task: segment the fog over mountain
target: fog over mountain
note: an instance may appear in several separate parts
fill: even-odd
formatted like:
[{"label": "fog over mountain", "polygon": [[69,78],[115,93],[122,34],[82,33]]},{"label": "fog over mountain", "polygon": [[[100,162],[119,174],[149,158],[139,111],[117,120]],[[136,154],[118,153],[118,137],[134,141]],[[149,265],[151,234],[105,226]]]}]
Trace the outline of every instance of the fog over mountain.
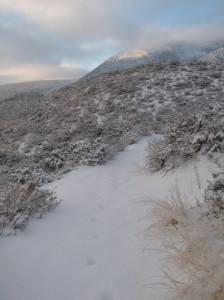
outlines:
[{"label": "fog over mountain", "polygon": [[[217,42],[204,43],[199,45],[194,43],[181,42],[168,44],[150,49],[138,49],[130,51],[121,52],[109,58],[104,62],[88,73],[83,78],[87,79],[100,74],[113,72],[115,71],[128,69],[142,65],[176,61],[185,61],[198,60],[203,62],[216,63],[222,62],[224,59],[224,42],[221,41]],[[76,79],[72,79],[68,80],[47,80],[10,84],[4,85],[0,85],[0,101],[14,96],[21,97],[27,96],[30,92],[33,96],[37,97],[55,90],[57,90],[76,81]]]},{"label": "fog over mountain", "polygon": [[204,61],[215,62],[224,60],[224,42],[216,42],[204,44],[203,45],[191,44],[183,42],[168,44],[165,46],[149,49],[139,49],[131,51],[123,52],[111,57],[101,64],[96,68],[85,76],[85,78],[90,78],[96,75],[115,71],[127,69],[141,65],[149,63],[158,63],[176,61],[188,61],[194,59]]}]

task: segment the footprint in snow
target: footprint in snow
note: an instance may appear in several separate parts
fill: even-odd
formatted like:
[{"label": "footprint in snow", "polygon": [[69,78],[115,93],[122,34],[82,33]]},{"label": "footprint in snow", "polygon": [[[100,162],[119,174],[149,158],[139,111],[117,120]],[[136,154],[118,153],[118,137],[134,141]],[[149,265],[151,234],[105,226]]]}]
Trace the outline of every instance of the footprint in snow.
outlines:
[{"label": "footprint in snow", "polygon": [[111,294],[106,292],[102,293],[99,299],[100,300],[113,300],[113,298]]},{"label": "footprint in snow", "polygon": [[99,239],[99,236],[95,234],[91,237],[94,239]]},{"label": "footprint in snow", "polygon": [[86,264],[89,266],[92,266],[96,264],[95,260],[91,258],[87,258],[86,260]]}]

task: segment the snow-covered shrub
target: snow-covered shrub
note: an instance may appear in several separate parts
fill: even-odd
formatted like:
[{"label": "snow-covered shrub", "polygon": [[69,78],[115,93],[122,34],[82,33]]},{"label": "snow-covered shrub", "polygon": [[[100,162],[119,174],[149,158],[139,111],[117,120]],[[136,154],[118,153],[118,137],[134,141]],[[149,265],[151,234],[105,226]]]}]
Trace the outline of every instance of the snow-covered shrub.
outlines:
[{"label": "snow-covered shrub", "polygon": [[73,152],[78,158],[77,162],[81,165],[92,165],[101,164],[105,162],[108,158],[109,155],[108,150],[106,145],[101,137],[98,137],[91,141],[85,140],[80,140],[73,144]]},{"label": "snow-covered shrub", "polygon": [[41,167],[46,171],[48,172],[52,172],[62,168],[64,166],[65,156],[62,151],[61,151],[58,149],[51,151],[50,156],[46,157],[41,163]]},{"label": "snow-covered shrub", "polygon": [[24,185],[18,184],[11,184],[5,191],[4,195],[1,195],[0,204],[0,233],[9,232],[7,233],[16,232],[18,230],[22,231],[26,228],[27,224],[31,217],[35,216],[40,219],[44,213],[52,210],[61,202],[58,201],[54,191],[44,190],[38,189],[36,183],[28,183]]},{"label": "snow-covered shrub", "polygon": [[166,146],[166,141],[161,137],[155,139],[148,144],[148,148],[146,150],[146,154],[145,158],[146,162],[146,168],[152,172],[157,171],[163,168],[165,163],[169,158],[170,153],[168,152],[170,151],[164,151],[164,150]]},{"label": "snow-covered shrub", "polygon": [[42,165],[43,169],[49,172],[55,171],[56,170],[62,168],[63,166],[64,165],[62,160],[58,158],[52,157],[50,158],[46,158],[43,164]]},{"label": "snow-covered shrub", "polygon": [[196,107],[196,112],[186,107],[186,109],[181,111],[177,111],[175,118],[173,118],[173,122],[169,122],[169,126],[165,127],[165,133],[163,139],[162,139],[150,144],[147,152],[146,161],[148,169],[155,171],[159,170],[162,168],[170,169],[181,164],[183,162],[196,156],[199,152],[203,153],[207,153],[211,156],[213,156],[214,152],[224,152],[224,108],[222,104],[222,101],[202,107]]},{"label": "snow-covered shrub", "polygon": [[8,157],[7,153],[1,150],[0,151],[0,164],[2,165],[6,163],[7,163],[8,159]]},{"label": "snow-covered shrub", "polygon": [[214,217],[219,218],[222,213],[224,217],[224,179],[217,179],[212,182],[209,182],[209,184],[206,190],[205,191],[204,198],[206,205],[207,203],[206,209],[207,207],[206,213],[212,217]]}]

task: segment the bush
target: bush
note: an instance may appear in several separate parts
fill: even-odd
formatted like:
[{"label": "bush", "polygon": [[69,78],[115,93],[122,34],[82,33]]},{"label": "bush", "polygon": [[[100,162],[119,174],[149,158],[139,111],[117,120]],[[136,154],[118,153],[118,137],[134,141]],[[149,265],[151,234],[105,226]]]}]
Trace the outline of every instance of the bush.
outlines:
[{"label": "bush", "polygon": [[221,213],[224,213],[224,180],[222,179],[218,179],[211,182],[209,182],[209,184],[205,192],[204,198],[207,205],[207,214],[211,215],[211,216],[216,218],[220,216]]},{"label": "bush", "polygon": [[2,234],[6,231],[10,233],[12,232],[22,231],[26,228],[27,224],[31,217],[41,218],[45,212],[53,210],[61,201],[58,201],[54,191],[44,190],[38,189],[36,183],[27,183],[24,185],[14,184],[7,188],[5,194],[2,198],[2,200],[0,203],[0,233]]},{"label": "bush", "polygon": [[184,109],[182,113],[178,111],[176,116],[166,129],[163,138],[157,140],[153,143],[150,143],[147,151],[146,160],[147,168],[151,171],[157,171],[163,168],[167,170],[173,168],[194,157],[199,153],[207,153],[212,158],[216,152],[224,153],[224,133],[223,129],[224,121],[224,109],[221,103],[217,102],[207,106],[202,107],[198,106],[195,112],[188,108]]}]

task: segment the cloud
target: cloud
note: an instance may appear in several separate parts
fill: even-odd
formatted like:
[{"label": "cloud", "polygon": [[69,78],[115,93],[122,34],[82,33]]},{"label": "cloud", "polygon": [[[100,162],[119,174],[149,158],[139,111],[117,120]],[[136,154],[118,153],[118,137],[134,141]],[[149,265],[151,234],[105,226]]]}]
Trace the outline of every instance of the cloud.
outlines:
[{"label": "cloud", "polygon": [[145,48],[154,48],[162,46],[168,44],[178,42],[183,42],[195,44],[200,44],[202,45],[211,42],[219,41],[224,40],[224,35],[223,26],[214,24],[209,24],[207,25],[194,26],[185,28],[179,27],[168,27],[160,28],[162,27],[145,26],[142,30],[142,35],[136,40],[137,46]]},{"label": "cloud", "polygon": [[63,79],[77,79],[81,77],[86,74],[87,70],[75,65],[71,66],[65,64],[59,65],[61,66],[55,65],[49,65],[45,64],[43,65],[27,64],[29,65],[23,64],[17,64],[15,67],[11,66],[1,70],[0,75],[0,80],[1,84],[30,81],[35,80],[42,80],[46,79],[50,80]]},{"label": "cloud", "polygon": [[[50,59],[53,63],[57,59],[57,55],[52,51],[55,47],[57,43],[55,37],[50,34],[45,30],[25,20],[21,19],[11,20],[1,26],[0,29],[1,42],[0,47],[0,54],[5,60],[1,59],[1,66],[5,63],[13,62],[18,60],[22,61],[24,60],[28,62],[43,62]],[[61,51],[60,48],[62,46],[58,45],[56,51],[56,52]]]},{"label": "cloud", "polygon": [[32,0],[34,1],[26,0],[20,0],[19,5],[17,0],[11,0],[9,1],[1,0],[0,9],[5,10],[13,10],[26,17],[26,19],[31,20],[42,25],[52,31],[56,31],[70,37],[76,38],[88,37],[92,36],[96,37],[107,31],[110,25],[112,25],[115,16],[120,7],[119,2],[115,1],[97,0],[92,1],[86,0],[79,1],[75,0],[63,0],[65,1],[57,0],[52,1],[50,0]]},{"label": "cloud", "polygon": [[21,81],[17,79],[19,78],[14,74],[10,75],[0,75],[0,83],[1,85],[13,83],[19,82]]},{"label": "cloud", "polygon": [[[39,79],[66,78],[77,78],[88,72],[89,68],[87,67],[90,63],[89,60],[94,59],[99,55],[99,51],[91,51],[91,49],[81,49],[79,42],[70,41],[58,34],[50,31],[37,24],[23,18],[18,14],[8,14],[0,14],[0,34],[1,38],[0,49],[0,84],[5,83],[8,77],[10,82],[15,82],[15,78],[19,81],[23,81]],[[88,60],[86,57],[88,52],[92,52]],[[73,66],[72,68],[68,68],[68,65]]]},{"label": "cloud", "polygon": [[176,25],[175,22],[195,22],[191,25],[197,25],[198,22],[215,22],[218,20],[223,22],[223,16],[222,12],[223,5],[222,1],[212,0],[212,4],[210,0],[190,0],[186,1],[182,0],[132,0],[126,1],[116,0],[112,1],[104,0],[62,0],[20,0],[18,5],[18,0],[1,0],[0,5],[0,9],[14,11],[24,16],[24,18],[42,26],[52,32],[56,32],[65,36],[69,39],[79,39],[88,38],[101,39],[106,37],[112,37],[118,33],[130,33],[142,22],[153,25],[160,25],[166,23]]}]

